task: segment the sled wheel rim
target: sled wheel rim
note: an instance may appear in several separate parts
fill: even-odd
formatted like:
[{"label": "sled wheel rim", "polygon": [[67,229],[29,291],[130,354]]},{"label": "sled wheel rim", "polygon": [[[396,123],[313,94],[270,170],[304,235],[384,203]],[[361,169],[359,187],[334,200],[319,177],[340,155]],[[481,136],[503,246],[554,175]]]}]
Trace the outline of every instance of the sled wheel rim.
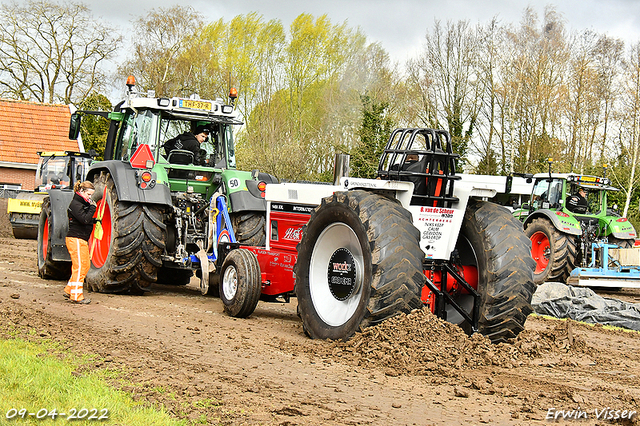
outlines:
[{"label": "sled wheel rim", "polygon": [[224,297],[228,300],[233,300],[237,293],[238,289],[238,274],[235,265],[229,265],[225,270],[223,275],[222,284],[222,289]]},{"label": "sled wheel rim", "polygon": [[103,233],[101,240],[95,239],[92,231],[89,247],[95,244],[91,260],[93,264],[96,268],[102,268],[105,264],[110,251],[112,227],[111,218],[110,206],[106,198],[102,198],[99,202],[96,210],[102,208],[100,203],[105,203],[103,216],[101,222]]},{"label": "sled wheel rim", "polygon": [[[309,274],[309,289],[312,302],[317,314],[327,325],[337,327],[343,325],[351,319],[358,308],[363,293],[364,255],[359,239],[354,230],[349,226],[340,222],[336,222],[327,227],[319,236],[312,252]],[[346,295],[340,301],[335,294],[335,289],[330,286],[328,268],[336,252],[346,252],[355,267],[355,279],[353,291]]]},{"label": "sled wheel rim", "polygon": [[535,274],[539,274],[546,270],[547,266],[548,267],[551,250],[550,243],[548,236],[543,232],[538,231],[531,235],[530,239],[532,243],[531,254],[536,263]]}]

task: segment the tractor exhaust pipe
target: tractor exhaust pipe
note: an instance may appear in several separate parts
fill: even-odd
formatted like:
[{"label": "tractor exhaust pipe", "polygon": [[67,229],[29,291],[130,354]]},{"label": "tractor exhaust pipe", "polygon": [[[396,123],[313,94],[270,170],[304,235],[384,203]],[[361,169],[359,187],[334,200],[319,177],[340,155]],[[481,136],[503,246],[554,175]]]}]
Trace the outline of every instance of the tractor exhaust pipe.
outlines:
[{"label": "tractor exhaust pipe", "polygon": [[334,185],[338,185],[341,177],[345,177],[349,176],[349,169],[350,155],[346,154],[339,154],[341,153],[335,155],[333,182]]}]

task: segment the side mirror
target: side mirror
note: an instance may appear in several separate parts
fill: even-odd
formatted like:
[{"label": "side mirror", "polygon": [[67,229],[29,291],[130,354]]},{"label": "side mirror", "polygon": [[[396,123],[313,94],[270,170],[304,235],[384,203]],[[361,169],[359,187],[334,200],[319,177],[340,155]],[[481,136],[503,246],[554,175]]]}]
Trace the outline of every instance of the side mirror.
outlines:
[{"label": "side mirror", "polygon": [[78,113],[73,113],[70,118],[69,137],[69,139],[73,140],[77,140],[79,135],[81,123],[81,117]]},{"label": "side mirror", "polygon": [[529,210],[530,208],[530,204],[528,203],[523,203],[521,207],[523,209]]}]

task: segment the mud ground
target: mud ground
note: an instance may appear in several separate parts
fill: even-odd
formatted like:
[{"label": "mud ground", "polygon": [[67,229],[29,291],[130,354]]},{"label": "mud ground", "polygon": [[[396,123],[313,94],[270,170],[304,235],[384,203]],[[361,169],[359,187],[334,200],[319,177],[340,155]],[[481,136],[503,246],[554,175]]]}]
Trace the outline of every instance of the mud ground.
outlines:
[{"label": "mud ground", "polygon": [[[602,327],[530,316],[524,332],[511,344],[492,345],[481,336],[467,337],[460,329],[421,311],[395,318],[355,336],[348,342],[312,341],[304,335],[294,299],[290,304],[260,302],[255,313],[245,320],[226,317],[220,299],[200,296],[195,278],[187,287],[154,286],[148,294],[140,297],[90,293],[91,305],[74,306],[62,298],[63,281],[41,281],[36,272],[36,241],[0,237],[0,334],[16,333],[30,339],[54,339],[70,352],[99,354],[95,363],[84,368],[107,368],[125,372],[125,380],[116,380],[113,384],[133,393],[135,398],[165,409],[175,416],[207,424],[240,425],[447,425],[626,424],[640,424],[640,333],[607,330]],[[614,296],[633,303],[640,303],[640,290],[624,290]],[[627,415],[636,411],[630,420],[603,418]],[[546,419],[559,414],[558,421]]]}]

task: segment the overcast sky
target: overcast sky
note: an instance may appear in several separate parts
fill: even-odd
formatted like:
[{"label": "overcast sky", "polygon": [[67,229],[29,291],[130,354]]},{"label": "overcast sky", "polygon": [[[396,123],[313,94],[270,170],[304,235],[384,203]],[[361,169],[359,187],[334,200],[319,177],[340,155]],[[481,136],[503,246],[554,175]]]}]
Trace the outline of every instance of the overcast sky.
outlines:
[{"label": "overcast sky", "polygon": [[[341,23],[346,20],[350,26],[362,28],[370,42],[379,41],[394,60],[403,62],[420,50],[424,36],[435,20],[469,20],[472,24],[489,22],[495,16],[503,23],[519,23],[525,8],[531,5],[542,18],[545,5],[552,4],[565,19],[569,29],[574,30],[590,29],[623,39],[626,45],[640,41],[640,0],[567,0],[551,2],[542,0],[323,0],[296,1],[292,0],[217,0],[183,0],[180,4],[192,7],[202,13],[208,22],[223,18],[226,22],[238,15],[255,11],[264,16],[265,20],[279,19],[286,28],[300,13],[309,13],[315,16],[326,14],[333,23]],[[101,17],[122,30],[125,35],[131,28],[131,19],[145,15],[153,8],[168,7],[178,4],[177,0],[85,0],[96,17]]]}]

